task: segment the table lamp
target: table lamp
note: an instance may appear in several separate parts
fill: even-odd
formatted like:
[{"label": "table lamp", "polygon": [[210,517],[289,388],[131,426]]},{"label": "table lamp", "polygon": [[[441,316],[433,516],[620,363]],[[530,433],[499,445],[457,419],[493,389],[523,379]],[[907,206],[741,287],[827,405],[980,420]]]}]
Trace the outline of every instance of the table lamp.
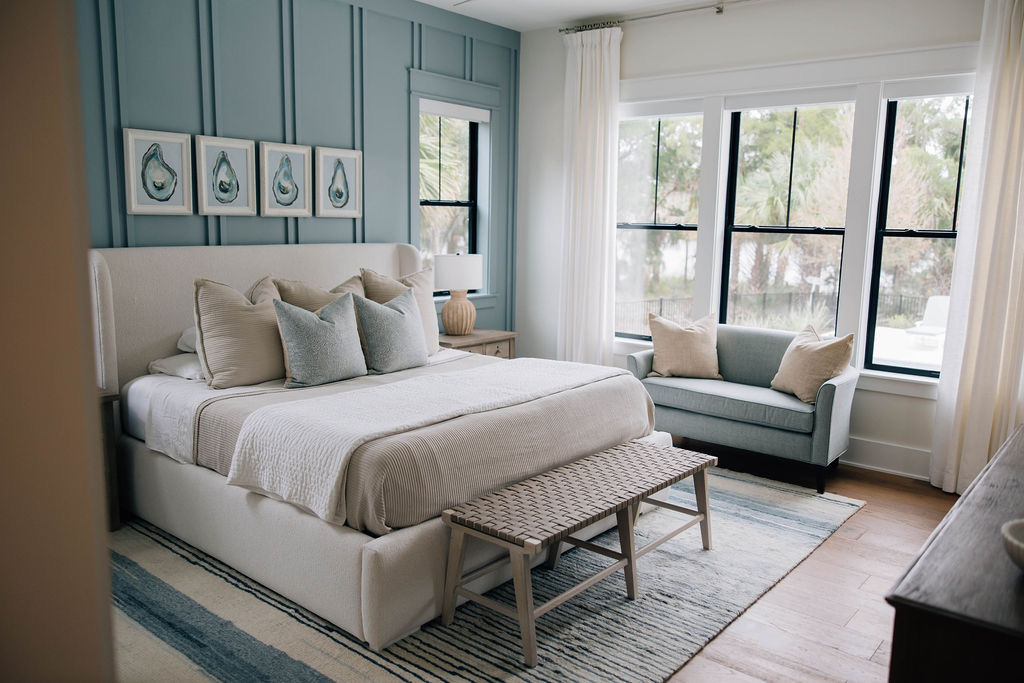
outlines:
[{"label": "table lamp", "polygon": [[466,335],[472,332],[475,324],[476,314],[475,306],[467,297],[468,290],[482,288],[482,256],[478,254],[466,254],[444,255],[434,255],[434,290],[450,290],[450,298],[443,307],[441,313],[441,319],[446,335]]}]

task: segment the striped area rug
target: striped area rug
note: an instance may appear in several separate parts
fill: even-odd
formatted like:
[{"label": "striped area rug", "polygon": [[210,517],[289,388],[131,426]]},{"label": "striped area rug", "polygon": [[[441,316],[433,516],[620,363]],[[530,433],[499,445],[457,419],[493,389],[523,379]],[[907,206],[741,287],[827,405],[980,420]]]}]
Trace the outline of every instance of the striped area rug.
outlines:
[{"label": "striped area rug", "polygon": [[[137,520],[110,535],[117,665],[120,680],[320,681],[324,680],[523,681],[549,680],[654,681],[665,679],[787,573],[862,506],[862,502],[716,468],[710,478],[713,551],[703,551],[696,526],[639,560],[640,594],[636,601],[627,601],[621,571],[537,620],[540,664],[534,669],[523,667],[517,625],[477,604],[461,605],[450,628],[434,621],[379,654],[325,621],[163,531]],[[536,600],[545,600],[608,562],[605,558],[574,549],[563,556],[557,571],[533,571]],[[678,523],[678,516],[660,510],[643,515],[637,526],[638,542]],[[692,486],[687,481],[672,488],[672,502],[694,506]],[[514,605],[511,582],[488,594]],[[618,547],[614,530],[600,537],[601,544]]]}]

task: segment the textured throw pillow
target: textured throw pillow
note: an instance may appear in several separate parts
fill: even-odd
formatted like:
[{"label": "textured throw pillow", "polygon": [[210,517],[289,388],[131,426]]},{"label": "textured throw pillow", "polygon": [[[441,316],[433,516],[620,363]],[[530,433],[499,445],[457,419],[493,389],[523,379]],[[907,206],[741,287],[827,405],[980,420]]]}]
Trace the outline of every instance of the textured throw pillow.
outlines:
[{"label": "textured throw pillow", "polygon": [[199,359],[196,353],[183,353],[168,357],[151,361],[148,366],[149,374],[161,374],[179,377],[190,380],[201,380],[205,379]]},{"label": "textured throw pillow", "polygon": [[364,296],[365,293],[360,276],[356,275],[349,278],[329,291],[315,285],[300,280],[274,279],[273,281],[280,295],[280,299],[285,302],[309,311],[316,311],[347,293]]},{"label": "textured throw pillow", "polygon": [[357,330],[353,296],[350,292],[324,306],[318,314],[280,300],[273,301],[283,346],[286,371],[286,388],[293,388],[314,386],[365,375],[367,370]]},{"label": "textured throw pillow", "polygon": [[208,384],[215,389],[255,384],[283,377],[285,373],[282,348],[273,301],[277,296],[272,280],[266,276],[249,289],[252,300],[228,285],[200,278],[195,279],[194,298],[194,313],[197,332],[197,352]]},{"label": "textured throw pillow", "polygon": [[695,322],[684,321],[681,325],[652,313],[648,316],[654,350],[653,370],[648,376],[672,376],[696,378],[723,379],[719,373],[717,350],[717,323],[714,317],[709,315]]},{"label": "textured throw pillow", "polygon": [[427,359],[423,337],[423,327],[417,303],[412,290],[407,289],[392,300],[382,305],[364,297],[354,296],[356,312],[366,343],[366,360],[371,370],[381,373],[388,373],[425,364]]},{"label": "textured throw pillow", "polygon": [[434,277],[432,268],[427,268],[403,277],[398,280],[368,269],[361,269],[361,276],[366,298],[378,303],[383,304],[392,300],[408,288],[412,288],[418,305],[422,323],[425,348],[429,356],[439,351],[439,329],[436,310],[433,298]]},{"label": "textured throw pillow", "polygon": [[824,383],[842,373],[849,364],[853,353],[853,334],[849,334],[841,338],[823,341],[809,324],[805,329],[798,334],[789,345],[783,357],[778,371],[771,383],[771,388],[783,392],[793,394],[805,402],[814,404],[818,391]]}]

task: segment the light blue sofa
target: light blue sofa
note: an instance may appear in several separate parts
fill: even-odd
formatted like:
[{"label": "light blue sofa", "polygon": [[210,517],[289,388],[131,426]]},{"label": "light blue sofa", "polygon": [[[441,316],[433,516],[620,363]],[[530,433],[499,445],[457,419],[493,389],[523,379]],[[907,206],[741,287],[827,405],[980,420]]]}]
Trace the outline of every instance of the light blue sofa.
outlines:
[{"label": "light blue sofa", "polygon": [[852,366],[822,386],[814,404],[805,403],[794,396],[771,389],[770,384],[778,369],[785,351],[796,334],[788,332],[719,324],[717,331],[718,368],[723,380],[670,377],[648,377],[652,367],[653,349],[631,354],[628,358],[628,368],[645,385],[655,404],[655,428],[679,436],[808,463],[816,468],[818,493],[824,492],[826,468],[848,449],[851,408],[859,372]]}]

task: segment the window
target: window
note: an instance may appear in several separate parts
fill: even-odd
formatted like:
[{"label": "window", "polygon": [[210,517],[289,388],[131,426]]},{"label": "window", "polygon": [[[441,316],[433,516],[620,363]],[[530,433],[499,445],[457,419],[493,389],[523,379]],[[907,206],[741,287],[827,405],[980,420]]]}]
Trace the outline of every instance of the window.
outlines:
[{"label": "window", "polygon": [[852,104],[777,109],[758,109],[732,113],[731,124],[720,320],[731,324],[798,330],[810,323],[822,334],[834,334],[847,201],[854,109]]},{"label": "window", "polygon": [[419,160],[420,248],[426,254],[476,253],[477,202],[477,170],[478,122],[421,111],[419,122]]},{"label": "window", "polygon": [[702,133],[702,115],[688,115],[670,118],[625,120],[620,123],[619,135],[615,329],[617,336],[649,339],[648,314],[655,313],[677,321],[691,314],[696,258],[697,215]]},{"label": "window", "polygon": [[889,101],[887,107],[869,307],[865,365],[869,368],[938,377],[942,359],[957,227],[958,208],[969,107],[967,95]]}]

